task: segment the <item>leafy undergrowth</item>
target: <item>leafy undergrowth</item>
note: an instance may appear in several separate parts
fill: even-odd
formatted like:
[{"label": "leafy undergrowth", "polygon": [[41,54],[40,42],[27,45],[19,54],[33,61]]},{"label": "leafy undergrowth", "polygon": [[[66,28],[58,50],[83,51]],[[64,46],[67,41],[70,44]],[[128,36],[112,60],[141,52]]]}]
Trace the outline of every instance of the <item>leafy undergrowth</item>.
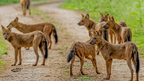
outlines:
[{"label": "leafy undergrowth", "polygon": [[122,20],[126,22],[127,26],[131,28],[133,36],[132,39],[133,42],[137,44],[137,45],[141,50],[140,55],[141,53],[143,56],[144,52],[143,50],[142,52],[143,49],[144,50],[144,22],[143,24],[144,20],[144,14],[143,16],[144,10],[144,5],[141,4],[144,4],[144,1],[142,0],[130,0],[132,1],[126,0],[66,0],[66,2],[60,6],[62,8],[74,10],[78,10],[86,12],[84,13],[89,13],[91,18],[98,22],[100,18],[99,15],[100,12],[104,14],[105,16],[108,13],[115,18],[116,22],[118,22]]},{"label": "leafy undergrowth", "polygon": [[[0,30],[0,58],[3,54],[7,54],[8,50],[7,52],[8,47],[6,43],[5,44],[5,40],[2,38],[2,34]],[[1,59],[0,60],[0,72],[2,70],[5,64],[5,61]]]},{"label": "leafy undergrowth", "polygon": [[[0,5],[10,4],[15,3],[19,3],[21,1],[19,0],[0,0]],[[30,0],[33,1],[42,1],[40,0]]]}]

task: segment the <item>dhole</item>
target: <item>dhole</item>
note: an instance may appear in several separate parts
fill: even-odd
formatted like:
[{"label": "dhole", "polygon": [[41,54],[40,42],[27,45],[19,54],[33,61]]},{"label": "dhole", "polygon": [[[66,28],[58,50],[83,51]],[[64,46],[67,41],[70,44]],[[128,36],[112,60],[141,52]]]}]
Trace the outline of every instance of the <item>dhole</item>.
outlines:
[{"label": "dhole", "polygon": [[45,36],[41,33],[43,32],[37,31],[26,34],[19,34],[11,32],[10,27],[7,29],[6,30],[4,26],[2,26],[2,32],[4,39],[11,43],[15,51],[15,60],[14,64],[10,65],[13,66],[15,66],[17,62],[17,58],[19,54],[19,64],[17,65],[21,65],[22,61],[21,56],[21,47],[29,47],[33,46],[34,51],[37,58],[35,64],[32,65],[35,66],[36,66],[38,62],[39,58],[38,50],[38,46],[42,54],[43,58],[43,63],[40,65],[45,65],[45,60],[48,56],[47,42]]},{"label": "dhole", "polygon": [[100,73],[97,68],[95,54],[96,56],[95,51],[95,45],[92,45],[88,43],[75,42],[77,43],[73,43],[71,47],[71,50],[68,56],[67,57],[67,62],[70,62],[71,60],[70,69],[70,75],[72,76],[73,75],[72,70],[72,66],[75,60],[75,55],[77,55],[80,60],[80,65],[81,63],[80,70],[81,74],[84,75],[86,74],[83,72],[84,57],[87,59],[91,60],[93,64],[93,65],[95,68],[97,74],[101,74]]},{"label": "dhole", "polygon": [[123,43],[129,41],[133,40],[132,39],[132,33],[130,28],[128,27],[124,27],[116,23],[113,17],[110,18],[109,16],[109,19],[106,23],[106,24],[102,26],[104,29],[109,29],[113,30],[113,31],[115,34],[118,41],[118,44]]},{"label": "dhole", "polygon": [[89,42],[91,40],[91,36],[92,36],[91,30],[94,30],[97,23],[98,22],[96,22],[93,20],[89,18],[89,14],[86,14],[85,16],[82,14],[81,13],[82,17],[79,23],[77,24],[80,26],[85,26],[87,29],[89,33],[90,39],[86,42]]},{"label": "dhole", "polygon": [[126,42],[122,44],[112,44],[104,40],[102,36],[102,32],[101,30],[97,32],[95,31],[93,36],[90,42],[90,44],[94,45],[95,44],[96,44],[98,48],[106,62],[107,77],[104,79],[108,80],[110,79],[111,71],[112,60],[115,59],[126,59],[127,63],[128,66],[131,72],[131,77],[130,81],[133,81],[133,70],[131,64],[131,59],[135,67],[136,71],[136,81],[138,81],[140,64],[139,62],[139,58],[137,46],[134,43],[130,42]]},{"label": "dhole", "polygon": [[30,5],[31,1],[29,0],[20,0],[21,7],[22,7],[23,14],[25,17],[26,13],[26,10],[29,9],[29,16],[31,14],[30,7]]},{"label": "dhole", "polygon": [[[111,40],[111,44],[112,43],[116,44],[116,36],[112,30],[110,28],[108,31],[109,36]],[[109,14],[106,14],[104,17],[102,13],[100,13],[100,22],[107,22],[109,17]],[[127,27],[126,23],[123,21],[119,21],[119,23],[117,23],[124,27]],[[114,35],[114,39],[113,37]],[[106,34],[106,36],[107,36],[107,35]],[[114,41],[113,42],[113,40],[114,40]]]},{"label": "dhole", "polygon": [[[97,29],[96,26],[98,23],[91,19],[90,20],[89,14],[86,14],[85,16],[82,14],[81,13],[82,17],[79,23],[77,24],[80,26],[85,26],[89,32],[90,39],[86,42],[89,42],[91,39],[92,34],[91,31],[92,31],[96,29]],[[104,39],[108,41],[108,39],[104,34]],[[104,28],[103,31],[103,32],[107,33]],[[106,33],[106,35],[107,35],[107,34]]]},{"label": "dhole", "polygon": [[58,41],[58,37],[57,34],[56,29],[53,24],[49,23],[45,22],[47,23],[32,24],[24,24],[20,22],[18,22],[18,17],[17,17],[12,21],[11,21],[7,27],[10,25],[20,31],[20,32],[27,33],[35,31],[38,31],[36,30],[43,32],[43,33],[45,36],[50,50],[52,44],[51,37],[52,32],[53,34],[55,39],[55,43],[59,42]]}]

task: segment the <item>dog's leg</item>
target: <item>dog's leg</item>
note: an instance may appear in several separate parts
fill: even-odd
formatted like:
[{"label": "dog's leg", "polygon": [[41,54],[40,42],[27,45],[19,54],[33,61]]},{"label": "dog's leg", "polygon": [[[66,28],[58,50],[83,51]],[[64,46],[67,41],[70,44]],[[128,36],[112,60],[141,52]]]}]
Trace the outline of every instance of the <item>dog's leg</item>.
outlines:
[{"label": "dog's leg", "polygon": [[[133,58],[131,58],[135,68],[136,70],[136,66]],[[136,80],[134,81],[138,81],[138,73],[136,73]]]},{"label": "dog's leg", "polygon": [[83,56],[81,59],[80,57],[80,64],[81,62],[80,71],[82,75],[86,75],[83,71],[84,58]]},{"label": "dog's leg", "polygon": [[133,81],[133,70],[131,64],[131,59],[130,58],[126,59],[127,63],[127,64],[131,72],[131,79],[128,81]]},{"label": "dog's leg", "polygon": [[31,11],[30,4],[29,5],[29,15],[31,15]]},{"label": "dog's leg", "polygon": [[73,75],[72,70],[72,66],[75,60],[75,56],[74,56],[71,61],[70,68],[70,76],[72,76]]},{"label": "dog's leg", "polygon": [[41,65],[45,65],[45,59],[43,49],[42,48],[44,47],[39,47],[40,50],[43,57],[43,61]]},{"label": "dog's leg", "polygon": [[113,38],[113,34],[108,35],[110,36],[111,42],[112,43],[114,43]]},{"label": "dog's leg", "polygon": [[114,35],[114,44],[116,44],[116,38],[117,40],[115,33]]},{"label": "dog's leg", "polygon": [[35,64],[32,65],[35,66],[36,66],[38,62],[39,58],[38,51],[38,49],[36,45],[34,45],[33,48],[37,59],[36,60]]},{"label": "dog's leg", "polygon": [[19,64],[17,65],[21,65],[22,64],[21,53],[21,48],[18,49],[19,55]]},{"label": "dog's leg", "polygon": [[52,45],[51,36],[49,36],[49,37],[49,48],[50,50]]},{"label": "dog's leg", "polygon": [[11,64],[11,66],[15,66],[17,62],[18,50],[19,49],[15,48],[15,60],[14,64]]},{"label": "dog's leg", "polygon": [[26,7],[22,8],[24,9],[24,11],[23,15],[26,16]]},{"label": "dog's leg", "polygon": [[[96,59],[94,58],[91,59],[90,57],[84,57],[87,59],[91,60],[93,65],[95,68],[97,74],[101,74],[100,73],[97,68]],[[91,56],[94,57],[96,56]]]},{"label": "dog's leg", "polygon": [[97,68],[97,66],[96,59],[94,57],[92,61],[94,68],[95,66],[96,73],[99,74],[100,74],[100,73]]},{"label": "dog's leg", "polygon": [[107,77],[103,79],[108,80],[109,80],[111,75],[111,71],[112,59],[108,60],[106,60],[106,64],[107,76]]}]

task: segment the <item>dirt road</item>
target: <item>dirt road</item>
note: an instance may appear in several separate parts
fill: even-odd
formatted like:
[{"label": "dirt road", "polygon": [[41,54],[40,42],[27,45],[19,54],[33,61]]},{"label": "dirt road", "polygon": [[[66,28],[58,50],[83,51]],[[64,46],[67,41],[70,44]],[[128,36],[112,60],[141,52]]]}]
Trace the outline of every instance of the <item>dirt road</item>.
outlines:
[{"label": "dirt road", "polygon": [[[69,81],[67,80],[76,81],[81,81],[82,79],[90,81],[103,81],[103,79],[106,75],[105,62],[102,57],[101,55],[96,56],[97,63],[98,67],[98,70],[102,73],[98,75],[95,72],[94,66],[93,68],[92,65],[91,61],[87,60],[85,60],[84,66],[83,68],[85,73],[89,74],[85,77],[81,75],[79,70],[80,66],[79,60],[77,57],[73,66],[73,72],[74,76],[73,77],[69,77],[69,63],[66,62],[66,58],[69,52],[69,48],[74,41],[78,41],[83,42],[87,41],[89,39],[88,34],[88,33],[85,27],[77,25],[81,17],[80,13],[75,11],[66,10],[58,8],[58,6],[63,3],[62,2],[58,2],[56,3],[48,4],[36,6],[35,7],[45,12],[48,17],[48,19],[58,22],[53,24],[57,26],[57,31],[59,39],[59,40],[58,44],[54,44],[54,42],[53,41],[52,49],[49,50],[49,56],[47,60],[46,59],[46,64],[45,66],[41,66],[42,61],[42,57],[40,51],[39,53],[40,57],[39,61],[38,66],[32,66],[32,65],[35,61],[36,57],[34,53],[32,48],[29,50],[22,49],[22,65],[18,66],[10,66],[10,64],[14,62],[14,51],[11,45],[8,43],[9,47],[10,47],[8,55],[1,57],[6,60],[7,60],[7,65],[6,65],[4,70],[0,73],[0,81],[51,81]],[[45,22],[41,17],[36,15],[26,16],[27,17],[22,16],[22,12],[17,8],[20,8],[20,4],[15,4],[13,5],[1,6],[0,9],[0,24],[7,26],[11,20],[12,20],[17,16],[19,17],[19,21],[24,23],[31,24],[43,22]],[[110,81],[128,81],[130,77],[130,71],[127,65],[125,60],[114,60],[112,66],[112,73]],[[141,59],[140,76],[140,81],[144,81],[144,66],[143,59]],[[11,69],[14,68],[21,68],[23,69],[19,72],[12,72]],[[21,33],[19,31],[13,28],[12,31],[14,32]],[[135,76],[134,74],[134,78],[135,80]]]}]

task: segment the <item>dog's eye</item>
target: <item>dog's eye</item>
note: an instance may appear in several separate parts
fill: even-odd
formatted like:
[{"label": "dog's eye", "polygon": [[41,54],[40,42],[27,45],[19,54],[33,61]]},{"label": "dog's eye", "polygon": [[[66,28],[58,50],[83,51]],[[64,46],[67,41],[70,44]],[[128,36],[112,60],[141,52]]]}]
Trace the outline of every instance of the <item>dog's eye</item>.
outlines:
[{"label": "dog's eye", "polygon": [[2,34],[5,35],[5,33]]},{"label": "dog's eye", "polygon": [[94,39],[96,39],[95,37]]},{"label": "dog's eye", "polygon": [[83,19],[82,22],[84,22]]},{"label": "dog's eye", "polygon": [[6,34],[9,35],[9,33]]}]

